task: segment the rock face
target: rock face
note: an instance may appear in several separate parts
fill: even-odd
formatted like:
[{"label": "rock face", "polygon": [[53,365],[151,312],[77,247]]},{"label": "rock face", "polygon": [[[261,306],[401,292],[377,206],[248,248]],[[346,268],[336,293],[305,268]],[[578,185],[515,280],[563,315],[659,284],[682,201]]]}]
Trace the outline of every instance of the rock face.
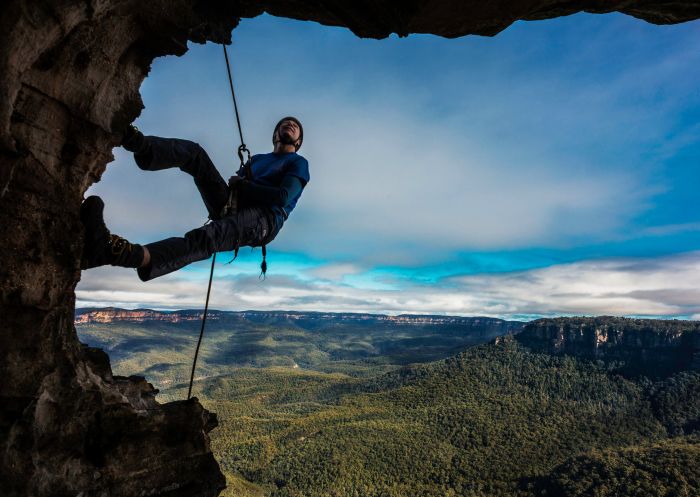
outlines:
[{"label": "rock face", "polygon": [[[499,330],[503,335],[519,332],[525,324],[518,321],[507,321],[495,318],[428,315],[399,315],[393,316],[380,314],[358,313],[334,313],[312,312],[276,311],[228,311],[208,310],[207,321],[239,319],[255,322],[278,322],[285,320],[300,322],[313,322],[316,326],[320,323],[356,323],[371,326],[384,324],[414,326],[428,325],[443,326],[458,326],[465,330],[471,328],[490,329]],[[147,309],[130,310],[115,308],[105,308],[97,309],[84,308],[76,310],[75,324],[126,322],[134,322],[157,321],[173,323],[188,321],[201,321],[203,312],[199,310],[159,311]]]},{"label": "rock face", "polygon": [[[201,321],[203,315],[203,311],[156,311],[148,309],[143,309],[131,310],[115,308],[104,308],[102,309],[80,309],[76,311],[75,322],[76,325],[94,323],[131,322],[139,323],[150,321],[155,321],[173,323],[179,323],[185,321]],[[220,311],[210,310],[208,313],[207,320],[217,320]]]},{"label": "rock face", "polygon": [[249,0],[221,2],[202,0],[5,0],[0,18],[0,221],[2,260],[0,267],[0,305],[3,328],[0,338],[0,481],[4,495],[60,496],[215,495],[224,482],[209,450],[207,434],[215,422],[196,402],[159,405],[142,379],[112,378],[106,358],[79,345],[73,325],[74,289],[80,275],[78,263],[82,242],[78,211],[85,190],[103,174],[121,130],[139,114],[142,105],[138,90],[156,56],[185,53],[187,41],[227,41],[240,16],[254,16],[263,12],[350,27],[357,35],[382,38],[391,33],[429,32],[450,37],[468,34],[494,34],[518,19],[542,19],[581,11],[606,12],[617,10],[656,23],[682,22],[700,17],[700,5],[697,1],[637,0],[516,0],[505,2],[434,0],[355,2],[348,0]]},{"label": "rock face", "polygon": [[516,338],[522,344],[536,351],[552,354],[566,354],[611,363],[623,373],[633,375],[642,374],[652,377],[661,377],[685,370],[700,370],[700,322],[692,321],[633,319],[610,317],[596,317],[594,318],[563,318],[538,320],[528,324]]},{"label": "rock face", "polygon": [[0,26],[0,224],[3,261],[0,270],[2,333],[0,337],[0,493],[4,496],[130,496],[134,495],[214,496],[224,487],[224,479],[210,451],[208,434],[217,421],[196,400],[160,405],[154,399],[155,391],[141,379],[112,377],[107,357],[81,346],[74,331],[74,288],[80,276],[78,260],[83,240],[77,212],[85,189],[102,175],[118,137],[112,133],[134,119],[143,107],[137,90],[155,56],[185,52],[187,40],[226,40],[237,20],[230,7],[213,9],[197,2],[173,1],[136,2],[34,1],[3,2]]},{"label": "rock face", "polygon": [[581,12],[599,13],[620,12],[657,24],[668,24],[684,22],[700,17],[700,4],[691,0],[670,1],[666,0],[517,0],[490,2],[474,0],[407,0],[400,2],[389,0],[354,2],[347,0],[248,0],[241,3],[243,17],[251,17],[267,12],[274,15],[304,20],[313,20],[323,24],[349,27],[356,35],[363,37],[383,38],[393,33],[403,36],[413,33],[429,33],[451,38],[472,34],[492,36],[498,33],[517,20],[539,20],[563,16]]}]

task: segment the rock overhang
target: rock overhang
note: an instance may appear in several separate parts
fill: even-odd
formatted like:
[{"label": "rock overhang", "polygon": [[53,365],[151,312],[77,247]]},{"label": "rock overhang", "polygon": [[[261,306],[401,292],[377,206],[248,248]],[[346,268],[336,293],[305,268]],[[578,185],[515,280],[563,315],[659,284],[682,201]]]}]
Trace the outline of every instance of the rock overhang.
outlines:
[{"label": "rock overhang", "polygon": [[684,22],[700,17],[700,3],[691,1],[679,2],[664,1],[594,0],[565,1],[549,0],[517,0],[489,2],[474,0],[461,1],[455,0],[360,1],[334,0],[297,0],[291,1],[274,0],[258,2],[241,2],[239,14],[243,17],[254,17],[263,13],[300,20],[319,22],[326,25],[348,27],[356,36],[381,39],[393,34],[404,36],[411,34],[432,34],[449,38],[471,35],[494,36],[517,20],[540,20],[574,14],[579,12],[602,13],[619,12],[656,24],[670,24]]}]

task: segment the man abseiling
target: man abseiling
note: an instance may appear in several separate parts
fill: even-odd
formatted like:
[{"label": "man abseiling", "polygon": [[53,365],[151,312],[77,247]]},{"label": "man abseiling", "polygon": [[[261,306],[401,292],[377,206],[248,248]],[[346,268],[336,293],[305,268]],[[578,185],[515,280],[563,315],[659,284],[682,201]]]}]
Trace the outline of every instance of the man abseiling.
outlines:
[{"label": "man abseiling", "polygon": [[[134,244],[121,237],[110,233],[103,220],[104,204],[100,197],[90,196],[81,205],[81,217],[85,230],[85,242],[81,265],[82,269],[108,265],[136,268],[141,280],[146,281],[175,271],[193,262],[206,259],[216,252],[236,250],[243,246],[265,246],[273,240],[296,205],[310,178],[307,160],[297,153],[303,141],[303,129],[299,120],[293,117],[285,117],[278,122],[273,131],[273,152],[255,155],[251,158],[248,177],[243,167],[226,183],[203,148],[193,141],[144,135],[131,125],[123,137],[122,146],[133,153],[136,163],[142,170],[155,171],[176,167],[192,176],[208,212],[211,222],[188,232],[182,237],[173,237],[143,245]],[[224,213],[231,193],[236,197],[236,212]]]}]

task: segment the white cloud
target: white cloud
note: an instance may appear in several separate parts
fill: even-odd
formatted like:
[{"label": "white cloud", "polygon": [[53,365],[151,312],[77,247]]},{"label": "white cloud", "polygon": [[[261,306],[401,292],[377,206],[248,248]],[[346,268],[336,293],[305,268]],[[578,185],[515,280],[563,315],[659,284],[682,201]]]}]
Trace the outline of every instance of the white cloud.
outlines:
[{"label": "white cloud", "polygon": [[[271,127],[280,115],[297,114],[305,124],[306,140],[301,152],[310,159],[312,182],[272,249],[305,254],[325,263],[288,266],[288,275],[273,271],[265,282],[232,271],[257,275],[254,264],[237,264],[215,280],[212,307],[224,309],[270,309],[477,314],[509,317],[552,314],[700,315],[700,255],[693,253],[656,259],[611,259],[579,262],[514,273],[451,276],[433,285],[373,273],[371,267],[438,265],[472,249],[490,253],[519,248],[573,248],[608,241],[698,231],[693,217],[675,222],[658,215],[660,226],[650,227],[643,216],[654,208],[655,197],[673,186],[664,164],[697,142],[700,127],[682,121],[698,108],[696,85],[700,54],[695,48],[693,27],[658,28],[618,16],[576,16],[541,23],[519,23],[493,39],[442,40],[420,36],[402,40],[357,40],[346,31],[267,18],[244,22],[238,30],[234,62],[248,147],[257,152],[269,151]],[[235,132],[219,46],[194,47],[184,57],[159,59],[143,88],[146,109],[138,124],[148,133],[189,138],[203,144],[225,178],[236,169]],[[207,215],[191,179],[179,171],[142,172],[128,154],[116,149],[116,160],[91,192],[105,197],[107,223],[114,231],[140,243],[180,234],[202,224]],[[183,271],[143,284],[131,270],[102,268],[85,272],[77,291],[79,305],[113,305],[201,309],[207,284],[203,271]],[[280,46],[295,46],[295,58],[280,58]]]},{"label": "white cloud", "polygon": [[[594,63],[619,37],[619,24],[590,30],[579,64],[567,57],[567,47],[581,49],[579,36],[563,36],[573,30],[574,20],[561,20],[571,27],[558,31],[562,45],[548,60],[547,23],[516,25],[495,39],[437,40],[425,37],[379,42],[360,40],[326,28],[309,26],[304,36],[281,25],[258,36],[252,23],[236,33],[249,50],[237,48],[236,64],[248,145],[256,152],[269,151],[271,127],[280,114],[297,114],[305,124],[306,140],[302,151],[310,160],[312,181],[275,245],[276,249],[368,264],[425,264],[439,262],[458,250],[495,250],[528,247],[566,247],[628,237],[634,220],[651,207],[654,195],[668,188],[653,173],[659,162],[692,141],[697,131],[667,147],[657,147],[671,133],[682,98],[660,97],[655,89],[673,84],[674,97],[688,92],[686,70],[699,55],[686,51],[649,61],[645,53],[631,52],[626,66],[603,70]],[[183,57],[159,60],[144,87],[145,110],[141,122],[146,132],[191,138],[206,147],[225,178],[235,170],[235,131],[218,46],[195,47]],[[207,216],[191,179],[179,171],[139,172],[128,155],[120,152],[103,179],[91,192],[105,196],[107,220],[114,231],[141,242],[183,233],[203,223]],[[291,36],[305,57],[283,65],[284,78],[267,77],[264,69],[279,60],[277,36]],[[645,36],[627,33],[621,40],[629,50]],[[440,70],[420,70],[433,59],[439,60]],[[334,71],[325,70],[329,61],[337,63]]]},{"label": "white cloud", "polygon": [[[654,259],[633,259],[625,258],[585,261],[514,273],[450,276],[433,285],[422,284],[405,280],[382,286],[373,285],[369,273],[366,285],[320,280],[305,281],[280,274],[272,274],[264,282],[249,274],[231,274],[215,279],[211,308],[231,310],[259,309],[264,310],[336,311],[398,313],[428,313],[509,317],[546,315],[614,315],[687,316],[700,314],[700,251]],[[76,292],[79,306],[108,306],[170,308],[202,308],[206,289],[206,274],[174,274],[145,283],[140,282],[132,271],[115,268],[100,268],[85,272]]]},{"label": "white cloud", "polygon": [[337,282],[341,281],[344,277],[361,273],[362,271],[362,267],[356,264],[348,263],[330,263],[314,268],[307,273],[317,278],[325,280],[331,280]]},{"label": "white cloud", "polygon": [[[556,246],[574,239],[605,239],[624,227],[631,217],[639,213],[650,193],[635,175],[613,168],[584,174],[553,157],[529,156],[523,146],[523,156],[515,163],[501,157],[500,146],[493,143],[490,151],[474,137],[461,137],[458,130],[441,124],[423,122],[389,109],[381,109],[376,117],[351,109],[342,109],[343,120],[331,128],[312,129],[321,145],[308,151],[312,166],[312,181],[290,223],[295,229],[284,231],[279,240],[281,247],[288,250],[301,250],[319,256],[345,256],[387,264],[397,261],[437,258],[457,249],[501,249],[534,245]],[[327,115],[311,122],[326,122],[333,116]]]}]

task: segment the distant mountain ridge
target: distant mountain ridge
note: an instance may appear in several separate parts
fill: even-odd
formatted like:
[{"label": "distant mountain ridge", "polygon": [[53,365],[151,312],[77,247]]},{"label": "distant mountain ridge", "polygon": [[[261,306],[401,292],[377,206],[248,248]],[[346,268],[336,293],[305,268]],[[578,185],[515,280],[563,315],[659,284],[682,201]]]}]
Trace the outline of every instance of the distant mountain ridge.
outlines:
[{"label": "distant mountain ridge", "polygon": [[[231,311],[209,310],[207,320],[233,319],[238,318],[258,322],[273,319],[304,320],[331,320],[362,323],[382,323],[414,325],[502,325],[505,332],[512,331],[518,331],[525,325],[521,321],[509,321],[497,318],[432,315],[421,315],[403,314],[394,316],[381,314],[283,311]],[[162,311],[147,309],[131,309],[109,308],[92,308],[76,309],[75,318],[75,324],[99,323],[160,321],[177,323],[187,321],[195,321],[201,319],[203,310],[188,310]]]},{"label": "distant mountain ridge", "polygon": [[[300,328],[311,334],[344,333],[343,345],[333,353],[334,358],[353,355],[343,352],[353,348],[355,342],[366,342],[365,329],[389,338],[402,329],[412,334],[390,345],[381,345],[369,356],[390,349],[397,351],[404,347],[429,347],[441,343],[445,350],[449,340],[453,340],[454,352],[458,352],[459,347],[484,343],[504,336],[515,335],[518,342],[536,352],[554,355],[569,355],[588,360],[602,360],[623,374],[662,377],[684,370],[700,370],[700,321],[639,319],[606,316],[546,318],[527,323],[486,317],[402,314],[393,316],[384,314],[281,311],[232,311],[210,310],[207,317],[213,326],[228,330],[252,329],[262,326],[273,329]],[[125,309],[109,307],[76,309],[75,324],[81,328],[103,325],[173,324],[179,326],[195,327],[202,316],[202,309],[163,311],[148,309]],[[416,343],[419,328],[433,336]],[[268,356],[273,352],[255,346],[255,353],[263,352]],[[471,335],[470,343],[461,339]]]},{"label": "distant mountain ridge", "polygon": [[[219,374],[230,366],[249,366],[260,367],[279,366],[366,374],[370,365],[375,368],[374,373],[414,362],[427,362],[447,358],[471,346],[493,341],[496,337],[518,333],[526,323],[493,318],[422,315],[398,315],[281,311],[229,311],[211,310],[208,315],[206,337],[204,341],[199,371],[207,375]],[[113,367],[120,371],[143,374],[156,383],[184,375],[188,358],[198,335],[202,310],[159,311],[148,309],[91,308],[77,310],[75,318],[76,331],[84,342],[103,349],[112,357]]]},{"label": "distant mountain ridge", "polygon": [[516,338],[517,341],[534,351],[555,355],[565,354],[581,358],[621,363],[619,368],[621,372],[634,375],[641,374],[654,377],[661,377],[685,370],[700,370],[700,321],[639,319],[605,316],[598,317],[584,317],[545,319],[537,320],[527,324]]}]

